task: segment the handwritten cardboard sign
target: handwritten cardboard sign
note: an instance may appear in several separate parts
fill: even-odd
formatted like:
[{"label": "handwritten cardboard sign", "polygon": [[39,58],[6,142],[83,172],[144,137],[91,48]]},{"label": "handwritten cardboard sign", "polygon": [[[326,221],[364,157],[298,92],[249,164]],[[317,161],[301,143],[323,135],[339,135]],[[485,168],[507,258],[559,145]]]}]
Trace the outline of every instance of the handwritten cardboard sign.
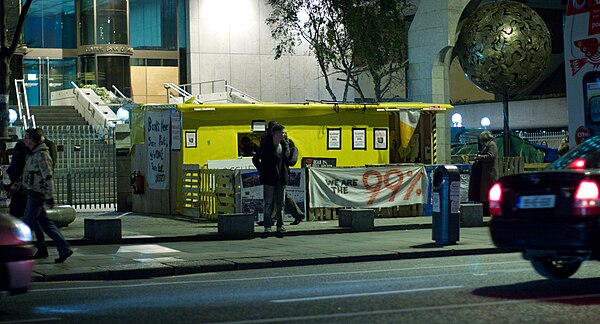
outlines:
[{"label": "handwritten cardboard sign", "polygon": [[170,127],[170,121],[171,117],[170,110],[148,111],[145,114],[145,131],[147,147],[147,180],[149,189],[160,190],[169,190],[169,173],[171,128]]}]

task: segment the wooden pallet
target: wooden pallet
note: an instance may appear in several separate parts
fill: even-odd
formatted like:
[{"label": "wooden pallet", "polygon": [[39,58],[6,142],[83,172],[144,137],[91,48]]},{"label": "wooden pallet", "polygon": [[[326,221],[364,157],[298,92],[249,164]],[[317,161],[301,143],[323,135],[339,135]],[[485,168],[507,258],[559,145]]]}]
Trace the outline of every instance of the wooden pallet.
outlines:
[{"label": "wooden pallet", "polygon": [[[408,217],[423,216],[423,204],[414,204],[410,205],[396,206],[388,208],[378,208],[374,209],[375,215],[376,218],[397,217]],[[338,213],[337,213],[340,208],[311,208],[310,211],[309,220],[315,221],[334,220],[338,219]]]}]

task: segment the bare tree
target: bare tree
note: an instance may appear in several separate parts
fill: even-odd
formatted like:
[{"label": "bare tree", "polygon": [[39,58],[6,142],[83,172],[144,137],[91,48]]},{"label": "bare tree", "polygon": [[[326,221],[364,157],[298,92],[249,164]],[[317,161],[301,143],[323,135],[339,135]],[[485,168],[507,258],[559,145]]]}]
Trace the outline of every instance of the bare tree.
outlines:
[{"label": "bare tree", "polygon": [[[28,11],[33,1],[34,0],[26,0],[20,9],[20,1],[1,1],[0,8],[0,140],[8,139],[9,112],[8,114],[10,86],[10,77],[11,73],[10,64],[14,54],[21,42],[21,38],[24,22]],[[14,17],[19,17],[15,25],[14,22]]]}]

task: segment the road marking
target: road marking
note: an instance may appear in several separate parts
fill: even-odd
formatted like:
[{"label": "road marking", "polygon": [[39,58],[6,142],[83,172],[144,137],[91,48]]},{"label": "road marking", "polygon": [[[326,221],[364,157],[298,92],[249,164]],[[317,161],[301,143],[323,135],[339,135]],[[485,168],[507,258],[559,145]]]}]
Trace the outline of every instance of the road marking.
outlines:
[{"label": "road marking", "polygon": [[143,245],[137,245],[121,246],[117,252],[118,253],[128,253],[130,252],[146,254],[171,253],[181,252],[181,251],[154,244],[147,244]]},{"label": "road marking", "polygon": [[[122,288],[145,287],[159,286],[176,285],[205,284],[210,283],[255,281],[260,280],[264,280],[268,281],[278,279],[288,280],[292,278],[321,277],[352,274],[375,273],[384,273],[402,271],[449,268],[469,267],[473,266],[472,262],[467,264],[463,264],[439,266],[434,265],[430,266],[413,267],[409,268],[384,269],[344,272],[337,272],[306,274],[284,275],[278,276],[256,277],[235,278],[223,279],[214,279],[187,281],[179,281],[161,282],[137,284],[128,284],[116,286],[96,286],[74,287],[66,287],[46,289],[35,289],[29,290],[29,293],[35,292],[58,291],[88,290],[93,289],[111,289]],[[478,266],[487,265],[493,265],[519,263],[529,263],[526,261],[508,261],[502,262],[477,263]],[[209,273],[186,275],[187,276],[198,276],[223,275],[219,272]],[[61,283],[41,283],[39,284],[48,285],[59,284]]]},{"label": "road marking", "polygon": [[432,291],[454,289],[462,288],[465,286],[448,286],[444,287],[419,288],[402,290],[388,291],[377,292],[363,293],[345,294],[339,295],[330,295],[310,297],[287,299],[271,300],[271,302],[276,303],[285,303],[307,301],[325,300],[332,299],[352,298],[359,297],[374,296],[396,294],[410,293],[419,292]]},{"label": "road marking", "polygon": [[467,275],[480,276],[486,276],[492,273],[508,273],[527,272],[531,272],[531,267],[525,267],[520,269],[500,270],[490,270],[483,272],[479,272],[475,273],[471,272],[459,272],[440,274],[425,275],[413,276],[391,277],[371,279],[366,279],[344,280],[334,281],[328,282],[325,284],[343,284],[365,282],[386,281],[401,280],[424,279],[443,277],[451,277]]},{"label": "road marking", "polygon": [[361,316],[369,316],[388,315],[413,312],[424,312],[428,311],[452,309],[468,308],[472,308],[484,306],[494,306],[512,304],[517,304],[539,302],[564,300],[573,299],[598,298],[600,294],[590,294],[586,295],[579,295],[543,298],[535,299],[512,300],[478,303],[431,306],[420,307],[400,309],[394,309],[374,311],[370,311],[346,313],[342,313],[315,315],[291,317],[272,318],[256,320],[232,321],[226,323],[231,324],[270,323],[281,322],[301,321],[320,320],[327,320],[343,318],[351,318]]},{"label": "road marking", "polygon": [[0,324],[7,324],[26,323],[35,323],[42,322],[59,321],[63,320],[62,318],[52,317],[50,318],[42,318],[26,319],[22,320],[6,321],[0,321]]}]

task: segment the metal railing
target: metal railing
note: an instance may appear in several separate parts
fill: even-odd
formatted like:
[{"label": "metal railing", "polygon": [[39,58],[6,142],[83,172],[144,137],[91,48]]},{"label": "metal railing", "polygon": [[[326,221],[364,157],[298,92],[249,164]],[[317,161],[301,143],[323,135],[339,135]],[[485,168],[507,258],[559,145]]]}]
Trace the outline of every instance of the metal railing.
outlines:
[{"label": "metal railing", "polygon": [[522,138],[527,140],[533,143],[540,144],[544,141],[546,142],[548,147],[558,149],[561,143],[562,139],[566,136],[566,132],[562,131],[540,131],[536,132],[520,132],[519,134]]},{"label": "metal railing", "polygon": [[124,99],[130,99],[124,95],[115,85],[112,85],[112,88],[115,94]]},{"label": "metal railing", "polygon": [[[226,79],[219,79],[217,80],[213,80],[179,85],[179,87],[192,94],[203,95],[203,89],[207,88],[206,85],[209,85],[208,89],[210,89],[210,93],[214,93],[218,91],[216,90],[223,90],[219,92],[226,92],[227,87],[228,83]],[[218,88],[218,84],[222,84],[224,85],[220,86],[221,89]],[[208,92],[204,92],[205,94]],[[196,90],[198,91],[193,91]]]},{"label": "metal railing", "polygon": [[251,96],[248,94],[238,89],[228,85],[225,86],[228,91],[228,96],[232,98],[234,97],[234,92],[236,92],[237,93],[237,97],[244,101],[245,102],[259,102],[260,100]]},{"label": "metal railing", "polygon": [[[197,98],[199,96],[217,93],[226,93],[228,98],[236,98],[244,102],[257,102],[261,100],[255,98],[244,92],[236,88],[229,85],[227,79],[218,79],[220,80],[215,80],[192,83],[177,85],[170,83],[165,83],[164,86],[167,91],[167,98],[168,102],[174,101],[178,103],[183,103],[192,97],[196,98],[193,103],[199,104],[203,102]],[[173,90],[178,96],[172,95],[171,90]]]},{"label": "metal railing", "polygon": [[[170,98],[175,100],[179,103],[183,103],[189,99],[194,97],[194,103],[196,104],[200,104],[202,103],[199,99],[195,98],[192,94],[180,86],[176,85],[173,83],[164,83],[163,85],[166,90],[167,98],[167,102],[171,102]],[[173,96],[170,91],[175,91],[179,96],[183,98],[184,99],[179,99],[177,96]]]},{"label": "metal railing", "polygon": [[31,115],[29,107],[28,99],[27,97],[26,86],[23,79],[14,79],[16,93],[18,108],[18,115],[22,122],[23,126],[23,130],[27,129],[31,127],[36,128],[35,116]]},{"label": "metal railing", "polygon": [[78,209],[116,208],[117,197],[116,190],[116,143],[115,128],[107,126],[71,125],[67,126],[40,126],[47,138],[53,141],[57,147],[57,159],[54,170],[55,190],[55,198],[58,203],[71,205]]}]

